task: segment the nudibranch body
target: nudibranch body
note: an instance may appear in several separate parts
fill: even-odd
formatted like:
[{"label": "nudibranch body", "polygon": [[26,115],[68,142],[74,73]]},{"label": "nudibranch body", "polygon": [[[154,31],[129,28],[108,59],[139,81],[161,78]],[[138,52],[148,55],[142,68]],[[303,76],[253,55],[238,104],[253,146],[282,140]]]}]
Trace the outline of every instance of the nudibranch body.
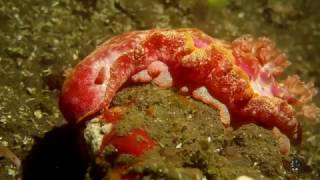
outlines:
[{"label": "nudibranch body", "polygon": [[[248,36],[237,39],[230,43],[213,38],[196,29],[158,30],[151,30],[131,32],[114,37],[104,43],[77,65],[68,76],[64,84],[60,101],[60,108],[67,120],[71,123],[78,123],[107,111],[110,103],[116,92],[128,82],[137,83],[143,83],[152,82],[157,85],[164,88],[174,87],[191,96],[219,110],[223,124],[226,126],[251,122],[261,125],[267,128],[277,128],[294,142],[299,141],[301,134],[300,127],[296,117],[298,107],[307,116],[314,116],[319,110],[311,103],[311,98],[316,92],[311,83],[306,85],[296,76],[291,76],[281,83],[276,82],[276,77],[281,74],[288,64],[285,55],[274,48],[273,44],[267,38],[254,39]],[[145,132],[136,131],[141,134]]]}]

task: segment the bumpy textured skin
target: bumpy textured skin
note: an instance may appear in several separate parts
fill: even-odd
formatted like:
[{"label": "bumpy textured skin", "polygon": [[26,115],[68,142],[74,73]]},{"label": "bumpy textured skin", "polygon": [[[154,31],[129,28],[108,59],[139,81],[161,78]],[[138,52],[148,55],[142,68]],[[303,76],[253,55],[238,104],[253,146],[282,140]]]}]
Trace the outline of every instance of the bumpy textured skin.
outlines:
[{"label": "bumpy textured skin", "polygon": [[[176,30],[152,30],[131,32],[114,37],[104,43],[77,65],[69,75],[64,84],[60,101],[60,108],[67,120],[72,123],[78,123],[95,115],[100,114],[107,109],[112,99],[120,88],[135,75],[140,74],[144,78],[134,81],[147,82],[160,76],[161,72],[153,71],[151,65],[155,62],[160,62],[166,65],[171,77],[162,86],[179,88],[187,87],[189,93],[201,87],[205,87],[211,96],[223,103],[228,109],[231,119],[231,124],[241,124],[251,122],[270,128],[276,127],[294,141],[299,141],[302,133],[294,111],[294,107],[299,100],[294,96],[302,94],[292,92],[283,85],[278,83],[275,79],[288,64],[285,60],[285,56],[276,50],[270,41],[263,38],[256,40],[250,37],[243,37],[229,43],[213,38],[196,29],[178,29]],[[301,105],[311,100],[307,98]],[[312,86],[308,87],[311,93]],[[133,79],[140,79],[135,76]]]}]

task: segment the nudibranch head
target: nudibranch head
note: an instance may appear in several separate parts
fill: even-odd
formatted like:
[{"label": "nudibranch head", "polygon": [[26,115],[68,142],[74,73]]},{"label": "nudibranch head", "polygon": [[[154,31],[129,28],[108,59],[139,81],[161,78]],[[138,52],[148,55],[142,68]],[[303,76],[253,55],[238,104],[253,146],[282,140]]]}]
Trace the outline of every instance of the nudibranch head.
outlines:
[{"label": "nudibranch head", "polygon": [[[132,63],[130,62],[134,53],[134,49],[145,36],[145,31],[137,31],[116,36],[108,40],[102,44],[94,51],[86,57],[69,72],[63,86],[59,103],[60,109],[67,120],[71,123],[77,123],[88,117],[93,115],[106,106],[111,99],[106,99],[107,96],[111,97],[110,91],[115,88],[114,86],[126,80],[126,74],[131,73],[132,69]],[[111,78],[111,74],[117,74],[117,78]]]}]

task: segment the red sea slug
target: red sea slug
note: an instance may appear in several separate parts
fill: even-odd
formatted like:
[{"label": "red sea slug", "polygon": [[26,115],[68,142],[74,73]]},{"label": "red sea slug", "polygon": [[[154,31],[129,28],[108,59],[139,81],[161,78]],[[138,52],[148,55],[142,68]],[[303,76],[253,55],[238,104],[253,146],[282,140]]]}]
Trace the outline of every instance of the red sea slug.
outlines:
[{"label": "red sea slug", "polygon": [[[308,117],[314,118],[319,110],[311,101],[316,92],[312,83],[304,84],[297,75],[289,76],[286,80],[279,82],[276,79],[289,64],[285,55],[275,48],[272,42],[266,38],[255,39],[249,36],[241,37],[229,43],[209,36],[197,29],[187,29],[165,30],[156,29],[152,30],[130,32],[111,38],[105,42],[76,66],[69,74],[65,81],[62,91],[60,102],[60,108],[66,119],[71,123],[80,123],[107,112],[110,103],[117,92],[126,82],[141,83],[152,82],[157,85],[164,88],[174,87],[195,98],[219,110],[222,122],[226,126],[236,126],[246,123],[252,122],[270,129],[276,129],[279,135],[279,130],[294,142],[299,142],[301,137],[301,129],[296,116],[301,113]],[[131,136],[120,138],[115,135],[109,134],[104,140],[117,145],[125,152],[132,150],[132,154],[138,155],[144,152],[136,149],[145,146],[147,150],[156,143],[142,130],[135,130]],[[127,147],[121,141],[130,139],[136,134],[144,135],[148,143],[142,146],[133,142]]]}]

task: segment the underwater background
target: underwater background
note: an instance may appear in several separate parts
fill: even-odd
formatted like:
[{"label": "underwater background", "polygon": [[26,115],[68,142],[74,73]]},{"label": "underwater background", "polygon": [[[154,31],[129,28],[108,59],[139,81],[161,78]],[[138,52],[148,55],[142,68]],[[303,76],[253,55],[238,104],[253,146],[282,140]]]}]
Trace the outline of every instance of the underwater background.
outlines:
[{"label": "underwater background", "polygon": [[[169,28],[192,27],[198,28],[210,35],[219,39],[232,40],[242,35],[265,36],[275,41],[278,47],[286,52],[292,64],[286,72],[299,74],[306,81],[314,80],[316,88],[320,88],[320,11],[320,1],[307,0],[196,0],[45,0],[0,0],[0,146],[8,147],[23,160],[22,170],[18,170],[9,160],[0,157],[0,179],[8,180],[21,178],[26,179],[67,179],[66,174],[72,179],[84,179],[88,163],[80,157],[76,136],[72,127],[67,126],[59,111],[57,102],[61,86],[64,79],[63,72],[68,68],[72,67],[104,41],[113,36],[124,32],[154,28]],[[304,135],[302,144],[294,149],[290,157],[281,161],[287,173],[302,179],[320,179],[320,123],[319,119],[311,120],[299,119],[303,126]],[[320,106],[320,98],[318,94],[315,98],[316,105]],[[280,177],[270,175],[269,179],[276,179]],[[271,157],[265,157],[265,164]],[[230,170],[240,168],[230,166]],[[282,174],[281,178],[287,178],[286,174]],[[255,149],[259,154],[259,148]]]}]

